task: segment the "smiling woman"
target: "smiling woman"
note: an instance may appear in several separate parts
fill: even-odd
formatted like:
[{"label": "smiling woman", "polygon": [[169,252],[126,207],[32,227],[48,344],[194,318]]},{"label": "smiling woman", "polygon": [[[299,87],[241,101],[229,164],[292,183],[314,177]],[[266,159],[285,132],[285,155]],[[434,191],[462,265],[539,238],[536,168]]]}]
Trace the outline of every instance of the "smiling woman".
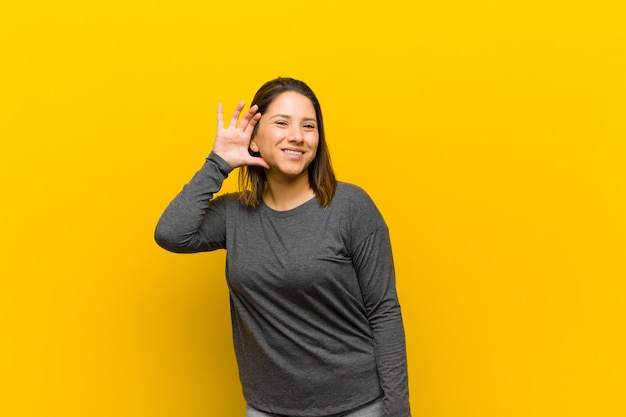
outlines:
[{"label": "smiling woman", "polygon": [[[409,416],[405,336],[395,284],[394,268],[388,229],[375,204],[360,187],[336,181],[326,144],[320,105],[312,90],[302,81],[279,77],[263,85],[254,97],[251,108],[238,121],[244,105],[239,104],[225,129],[221,104],[218,108],[218,130],[213,149],[205,164],[165,210],[156,228],[155,237],[161,247],[174,252],[187,253],[227,249],[227,280],[230,292],[234,344],[248,416],[279,414],[283,416]],[[230,172],[241,167],[241,191],[213,198]]]},{"label": "smiling woman", "polygon": [[[256,152],[269,164],[270,168],[265,171],[265,176],[270,186],[265,187],[263,195],[265,203],[274,208],[281,209],[292,208],[315,196],[309,184],[307,168],[316,156],[319,139],[314,107],[308,98],[298,92],[288,91],[278,95],[267,109],[265,114],[260,120],[250,143],[250,149]],[[294,191],[285,194],[285,187]]]},{"label": "smiling woman", "polygon": [[[263,85],[254,96],[252,103],[260,114],[266,114],[258,125],[254,125],[249,149],[251,156],[262,157],[258,147],[260,129],[262,140],[265,131],[271,132],[263,126],[275,126],[274,135],[282,139],[278,146],[283,146],[285,153],[298,153],[307,150],[306,159],[310,165],[307,165],[308,183],[302,174],[299,179],[299,186],[290,188],[304,192],[299,198],[288,193],[282,197],[292,196],[288,200],[281,202],[283,210],[295,206],[313,191],[321,206],[327,207],[336,190],[336,182],[325,137],[323,118],[320,104],[314,92],[303,82],[289,78],[278,78]],[[256,206],[265,198],[265,203],[272,199],[274,207],[279,208],[270,191],[272,187],[264,187],[268,180],[267,175],[275,177],[274,190],[281,186],[281,172],[278,168],[266,170],[255,164],[242,167],[239,179],[241,189],[251,191],[240,196],[243,203],[250,206]],[[311,142],[315,137],[316,141],[315,147]],[[272,155],[263,155],[263,160]]]}]

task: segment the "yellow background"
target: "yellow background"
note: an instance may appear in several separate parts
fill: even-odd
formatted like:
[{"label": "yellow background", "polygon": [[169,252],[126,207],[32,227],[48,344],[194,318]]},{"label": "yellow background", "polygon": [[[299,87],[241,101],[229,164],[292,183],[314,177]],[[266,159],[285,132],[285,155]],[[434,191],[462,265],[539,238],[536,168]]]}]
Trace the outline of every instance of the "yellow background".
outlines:
[{"label": "yellow background", "polygon": [[271,2],[151,1],[3,0],[0,6],[0,154],[2,202],[0,206],[0,416],[243,416],[243,406],[231,344],[223,252],[185,256],[167,253],[153,244],[153,228],[162,210],[200,165],[210,150],[216,126],[215,105],[222,100],[229,112],[240,99],[248,101],[263,82],[280,75],[304,79],[317,93],[323,106],[331,152],[339,178],[365,187],[381,209],[391,229],[407,335],[412,413],[414,417],[626,416],[626,79],[626,20],[622,1],[349,1]]}]

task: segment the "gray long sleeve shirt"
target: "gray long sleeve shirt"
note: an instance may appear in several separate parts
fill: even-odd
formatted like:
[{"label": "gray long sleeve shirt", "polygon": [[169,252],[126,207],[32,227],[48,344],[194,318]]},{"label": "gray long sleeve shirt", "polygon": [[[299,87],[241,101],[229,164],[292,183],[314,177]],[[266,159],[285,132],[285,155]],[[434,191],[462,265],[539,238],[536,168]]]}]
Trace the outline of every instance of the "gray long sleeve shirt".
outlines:
[{"label": "gray long sleeve shirt", "polygon": [[382,217],[372,201],[362,189],[340,182],[331,204],[324,210],[315,198],[291,210],[276,211],[263,204],[255,208],[242,206],[236,194],[226,194],[213,198],[232,169],[224,160],[212,153],[206,163],[168,206],[157,225],[155,237],[159,245],[172,252],[187,253],[227,249],[226,274],[230,292],[233,339],[245,399],[253,407],[276,414],[296,416],[328,416],[355,408],[383,395],[385,416],[409,417],[407,373],[404,330],[396,291],[393,262],[388,230]]}]

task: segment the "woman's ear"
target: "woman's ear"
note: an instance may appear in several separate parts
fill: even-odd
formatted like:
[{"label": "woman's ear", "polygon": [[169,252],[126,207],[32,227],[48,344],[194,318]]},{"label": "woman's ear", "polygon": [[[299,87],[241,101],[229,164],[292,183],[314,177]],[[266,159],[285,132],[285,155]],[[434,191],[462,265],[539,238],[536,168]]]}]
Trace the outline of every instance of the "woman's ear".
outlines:
[{"label": "woman's ear", "polygon": [[254,139],[252,139],[249,145],[248,149],[248,153],[252,156],[256,157],[260,157],[261,156],[259,150],[258,152],[258,147]]}]

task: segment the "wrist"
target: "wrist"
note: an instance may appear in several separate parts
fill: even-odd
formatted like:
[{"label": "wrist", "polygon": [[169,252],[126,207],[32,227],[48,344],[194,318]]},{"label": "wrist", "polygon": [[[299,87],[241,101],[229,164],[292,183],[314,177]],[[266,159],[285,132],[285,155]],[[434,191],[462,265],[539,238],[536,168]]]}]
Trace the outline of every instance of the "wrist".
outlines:
[{"label": "wrist", "polygon": [[224,158],[213,151],[209,155],[206,159],[206,163],[212,162],[216,164],[221,172],[226,176],[235,168],[228,162]]}]

